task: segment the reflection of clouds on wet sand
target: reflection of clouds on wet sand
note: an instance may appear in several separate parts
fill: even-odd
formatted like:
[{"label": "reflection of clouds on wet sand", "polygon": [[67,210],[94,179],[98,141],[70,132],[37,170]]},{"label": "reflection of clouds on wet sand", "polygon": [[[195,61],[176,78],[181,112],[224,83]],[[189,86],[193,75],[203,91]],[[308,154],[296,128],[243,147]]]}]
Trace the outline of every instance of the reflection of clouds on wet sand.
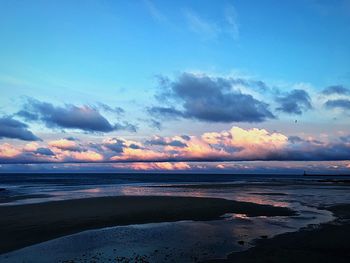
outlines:
[{"label": "reflection of clouds on wet sand", "polygon": [[277,206],[290,207],[290,203],[284,201],[276,200],[277,198],[274,196],[267,196],[255,195],[251,195],[244,193],[241,195],[236,196],[235,200],[240,201],[251,202],[259,204],[267,204]]},{"label": "reflection of clouds on wet sand", "polygon": [[[73,187],[52,187],[47,192],[54,193],[54,200],[77,198],[120,195],[134,195],[143,196],[152,195],[175,196],[212,197],[224,198],[233,200],[288,207],[299,212],[297,216],[287,217],[248,217],[243,214],[226,214],[219,220],[203,222],[192,222],[188,221],[106,228],[98,230],[88,231],[46,242],[11,253],[9,257],[12,261],[3,262],[16,262],[17,257],[33,259],[33,262],[46,262],[36,260],[35,255],[40,255],[46,258],[61,260],[69,260],[75,258],[103,262],[120,257],[134,259],[138,254],[151,262],[161,262],[181,259],[181,262],[193,262],[215,257],[223,257],[229,252],[241,250],[252,246],[252,240],[256,238],[269,237],[285,232],[294,231],[309,224],[317,224],[331,220],[332,216],[330,212],[318,209],[314,206],[325,201],[329,202],[350,199],[350,193],[346,187],[337,187],[327,186],[327,192],[324,188],[311,184],[295,185],[259,183],[252,183],[232,184],[232,186],[206,183],[206,187],[165,187],[150,187],[151,184],[94,185]],[[36,189],[32,188],[27,191],[33,191]],[[0,262],[4,258],[0,257]]]}]

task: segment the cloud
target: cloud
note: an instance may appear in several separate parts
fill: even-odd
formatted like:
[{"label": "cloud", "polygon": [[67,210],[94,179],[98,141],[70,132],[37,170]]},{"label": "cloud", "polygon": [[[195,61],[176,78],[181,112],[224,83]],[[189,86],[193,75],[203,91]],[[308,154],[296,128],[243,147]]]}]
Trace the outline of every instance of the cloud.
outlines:
[{"label": "cloud", "polygon": [[28,125],[24,123],[14,119],[12,117],[6,116],[1,118],[0,119],[0,139],[3,138],[10,138],[23,140],[28,141],[37,141],[41,139],[39,138],[33,134],[29,129],[28,131]]},{"label": "cloud", "polygon": [[96,162],[103,161],[104,157],[101,153],[98,153],[94,151],[88,150],[89,151],[81,152],[72,152],[70,156],[75,161],[92,162]]},{"label": "cloud", "polygon": [[117,153],[122,153],[125,147],[127,147],[124,140],[122,140],[115,138],[105,143],[104,146],[106,147],[110,150]]},{"label": "cloud", "polygon": [[220,20],[216,19],[214,22],[209,19],[204,17],[193,11],[189,10],[185,10],[184,14],[189,28],[191,31],[198,35],[205,40],[212,39],[216,39],[221,36],[229,36],[234,40],[238,40],[240,35],[239,28],[238,17],[237,12],[234,6],[231,4],[226,6],[220,15],[224,18]]},{"label": "cloud", "polygon": [[21,152],[20,150],[16,148],[12,145],[8,143],[3,143],[5,144],[0,144],[0,159],[4,159],[11,158],[18,156]]},{"label": "cloud", "polygon": [[140,143],[135,141],[123,139],[124,138],[112,138],[104,140],[103,145],[104,149],[112,151],[112,156],[115,156],[115,154],[120,155],[122,155],[126,149],[131,148],[129,149],[135,150],[139,150],[144,149],[143,145]]},{"label": "cloud", "polygon": [[346,136],[344,136],[340,137],[340,140],[345,143],[350,143],[350,135]]},{"label": "cloud", "polygon": [[234,6],[231,4],[232,5],[228,5],[225,9],[225,19],[228,25],[229,25],[228,30],[231,34],[233,38],[233,39],[237,40],[239,37],[239,26],[237,12]]},{"label": "cloud", "polygon": [[116,155],[110,158],[111,161],[125,161],[134,162],[135,160],[142,161],[159,160],[161,161],[167,158],[167,154],[165,153],[158,152],[150,149],[137,149],[130,147],[126,148],[124,148],[122,154],[118,155]]},{"label": "cloud", "polygon": [[163,93],[159,96],[176,100],[176,104],[180,104],[183,109],[177,109],[173,106],[161,107],[158,106],[149,108],[149,112],[155,116],[166,118],[183,118],[196,119],[201,121],[214,122],[261,122],[275,117],[268,109],[269,105],[256,99],[251,95],[242,93],[238,90],[234,90],[232,86],[237,80],[226,78],[214,78],[204,75],[197,75],[189,73],[183,73],[179,78],[172,82],[161,82],[166,84],[162,87]]},{"label": "cloud", "polygon": [[40,147],[38,148],[33,152],[36,154],[44,155],[48,156],[52,156],[56,154],[48,148]]},{"label": "cloud", "polygon": [[202,18],[197,14],[192,11],[186,9],[185,13],[185,17],[187,21],[190,30],[199,35],[205,39],[211,39],[215,38],[219,35],[220,31],[220,29],[215,23],[211,22],[210,22]]},{"label": "cloud", "polygon": [[138,128],[136,125],[129,123],[125,121],[124,121],[120,123],[114,124],[113,128],[115,129],[113,130],[124,130],[132,132],[136,132]]},{"label": "cloud", "polygon": [[137,163],[131,164],[130,168],[134,170],[147,170],[145,171],[154,170],[166,170],[170,171],[175,170],[187,170],[191,169],[190,165],[189,165],[185,162],[169,163],[171,162],[162,162],[158,163],[157,162],[153,163]]},{"label": "cloud", "polygon": [[155,128],[158,130],[161,130],[162,128],[162,123],[154,119],[151,119],[146,122],[148,122],[150,127]]},{"label": "cloud", "polygon": [[51,148],[52,147],[62,150],[71,151],[75,151],[80,152],[84,150],[75,142],[75,141],[67,139],[59,139],[61,140],[56,140],[48,142],[48,144]]},{"label": "cloud", "polygon": [[23,118],[24,120],[29,121],[35,121],[39,119],[39,116],[36,114],[25,110],[21,110],[15,114]]},{"label": "cloud", "polygon": [[302,138],[297,136],[287,136],[281,133],[275,132],[270,132],[264,129],[253,128],[251,129],[244,129],[234,126],[230,130],[218,132],[209,132],[205,133],[200,136],[185,136],[161,137],[157,136],[145,141],[147,147],[139,143],[137,149],[132,149],[131,144],[137,143],[131,141],[122,143],[122,150],[118,151],[117,155],[112,156],[109,160],[118,162],[122,161],[133,162],[190,162],[247,161],[330,161],[349,160],[350,146],[348,142],[341,138],[337,141],[329,142],[323,142],[310,137],[306,138]]},{"label": "cloud", "polygon": [[173,120],[175,120],[181,117],[186,117],[186,115],[182,112],[181,111],[176,109],[173,107],[150,107],[149,109],[148,107],[148,112],[152,115],[156,117],[165,118],[170,118]]},{"label": "cloud", "polygon": [[259,129],[255,128],[246,130],[238,127],[232,127],[229,131],[225,131],[218,133],[215,132],[211,133],[206,133],[202,135],[202,139],[208,143],[215,146],[216,148],[223,149],[229,153],[237,159],[247,160],[262,159],[268,158],[273,152],[279,151],[284,148],[287,144],[288,138],[284,135],[280,133],[270,133],[264,129]]},{"label": "cloud", "polygon": [[49,163],[84,163],[88,162],[95,163],[160,163],[197,162],[201,163],[210,162],[232,162],[255,161],[349,161],[350,151],[349,134],[330,141],[321,141],[311,137],[288,136],[279,132],[271,132],[265,129],[253,128],[247,130],[233,125],[232,129],[215,132],[207,132],[199,136],[188,136],[178,135],[170,137],[155,136],[146,140],[138,141],[121,138],[107,138],[99,143],[86,143],[80,146],[82,150],[77,150],[75,142],[64,139],[43,143],[29,143],[21,147],[8,144],[0,144],[0,164]]},{"label": "cloud", "polygon": [[118,116],[123,114],[124,113],[125,113],[124,109],[123,109],[120,107],[114,107],[114,108],[106,104],[102,103],[97,103],[98,107],[103,110],[107,112],[109,112],[117,114]]},{"label": "cloud", "polygon": [[311,99],[309,95],[306,91],[299,89],[295,89],[288,93],[283,96],[277,98],[276,101],[280,106],[276,108],[276,110],[281,111],[285,113],[292,114],[296,114],[300,115],[304,112],[312,108],[311,101]]},{"label": "cloud", "polygon": [[341,85],[333,85],[335,86],[330,86],[324,89],[322,92],[325,95],[331,95],[335,94],[340,95],[350,95],[350,89],[345,87]]},{"label": "cloud", "polygon": [[326,108],[332,109],[337,108],[339,108],[345,110],[350,110],[350,100],[348,99],[336,99],[334,100],[329,100],[324,104]]},{"label": "cloud", "polygon": [[51,103],[43,102],[33,99],[28,99],[28,102],[24,105],[24,109],[17,113],[29,120],[35,121],[40,120],[45,123],[49,127],[55,127],[73,129],[78,129],[89,132],[110,132],[116,130],[124,130],[135,131],[136,127],[126,122],[119,124],[112,125],[105,117],[103,117],[97,109],[89,106],[77,106],[69,104],[63,107],[55,106]]},{"label": "cloud", "polygon": [[183,140],[188,141],[192,138],[191,137],[187,135],[182,135],[180,136]]},{"label": "cloud", "polygon": [[180,139],[166,138],[159,136],[154,136],[151,140],[147,140],[146,143],[147,144],[151,145],[166,146],[181,147],[185,147],[187,146],[185,142],[181,141],[184,139],[182,138]]},{"label": "cloud", "polygon": [[304,142],[304,140],[298,136],[289,136],[288,139],[289,142],[293,144]]}]

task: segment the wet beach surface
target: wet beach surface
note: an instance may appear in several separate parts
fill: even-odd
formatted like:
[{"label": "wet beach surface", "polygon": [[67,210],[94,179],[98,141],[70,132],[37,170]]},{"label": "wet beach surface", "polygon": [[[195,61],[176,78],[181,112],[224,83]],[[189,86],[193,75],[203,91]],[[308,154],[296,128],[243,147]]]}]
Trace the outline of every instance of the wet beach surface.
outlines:
[{"label": "wet beach surface", "polygon": [[343,263],[349,262],[350,254],[350,204],[330,206],[326,208],[334,213],[336,219],[331,222],[318,225],[310,225],[296,232],[282,234],[267,240],[260,239],[255,241],[255,246],[247,250],[247,251],[232,253],[225,259],[216,259],[206,261],[206,263],[228,263],[233,262],[238,263],[269,262],[273,263],[281,262],[290,263],[294,262],[321,263],[328,263],[332,262]]},{"label": "wet beach surface", "polygon": [[141,180],[132,182],[128,179],[122,183],[105,183],[112,178],[103,179],[102,183],[92,180],[87,184],[73,184],[43,180],[40,184],[32,183],[20,186],[6,185],[1,186],[19,194],[49,194],[49,197],[15,200],[1,205],[33,203],[91,197],[131,195],[142,196],[180,196],[224,198],[224,199],[287,207],[298,212],[298,215],[270,217],[265,216],[249,217],[244,214],[226,213],[223,218],[206,221],[189,221],[167,222],[136,225],[118,226],[85,231],[31,246],[5,254],[0,255],[0,262],[16,262],[20,259],[26,259],[22,262],[63,262],[72,260],[79,262],[195,262],[221,258],[226,258],[230,253],[249,249],[256,244],[255,239],[270,240],[273,236],[289,232],[294,232],[309,225],[316,225],[334,220],[332,213],[323,207],[343,203],[350,203],[350,189],[347,184],[331,181],[320,181],[316,178],[306,180],[302,177],[273,178],[246,177],[224,178],[218,182],[212,182],[208,180],[197,182],[184,180],[184,177],[174,177],[170,182],[158,181],[146,182]]}]

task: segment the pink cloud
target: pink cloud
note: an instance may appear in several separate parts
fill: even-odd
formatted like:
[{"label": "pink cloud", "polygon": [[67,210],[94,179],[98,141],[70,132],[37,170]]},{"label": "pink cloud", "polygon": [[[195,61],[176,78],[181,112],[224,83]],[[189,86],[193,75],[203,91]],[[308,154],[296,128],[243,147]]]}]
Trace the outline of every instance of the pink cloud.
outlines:
[{"label": "pink cloud", "polygon": [[62,150],[69,150],[67,151],[77,150],[78,146],[79,147],[75,141],[64,139],[58,139],[60,140],[56,140],[48,142],[48,144],[51,148],[52,147]]},{"label": "pink cloud", "polygon": [[164,162],[162,163],[136,163],[130,164],[130,168],[136,170],[169,170],[167,171],[176,170],[187,170],[192,168],[186,163],[184,162],[172,163],[168,162]]},{"label": "pink cloud", "polygon": [[88,150],[90,151],[78,152],[73,152],[70,154],[70,158],[71,157],[75,160],[83,161],[94,162],[102,161],[104,158],[102,154],[92,151]]},{"label": "pink cloud", "polygon": [[12,158],[17,156],[21,154],[21,150],[18,149],[12,145],[8,143],[3,143],[5,144],[0,144],[0,158]]},{"label": "pink cloud", "polygon": [[[72,140],[62,139],[52,141],[26,144],[22,146],[13,146],[9,143],[1,145],[0,157],[3,163],[13,160],[30,163],[41,162],[135,162],[169,163],[195,161],[199,162],[216,161],[258,161],[262,160],[275,161],[336,161],[347,160],[350,155],[350,144],[340,140],[332,142],[319,141],[306,135],[302,138],[295,136],[288,137],[284,134],[256,128],[246,129],[234,126],[230,129],[218,132],[208,132],[198,136],[178,136],[166,137],[154,136],[150,139],[136,140],[131,140],[123,138],[106,138],[101,142],[92,143],[81,141],[77,142]],[[176,169],[176,165],[161,165],[165,169]],[[225,169],[226,165],[220,165],[216,169]],[[141,167],[140,163],[134,167]],[[158,165],[153,168],[161,167]]]}]

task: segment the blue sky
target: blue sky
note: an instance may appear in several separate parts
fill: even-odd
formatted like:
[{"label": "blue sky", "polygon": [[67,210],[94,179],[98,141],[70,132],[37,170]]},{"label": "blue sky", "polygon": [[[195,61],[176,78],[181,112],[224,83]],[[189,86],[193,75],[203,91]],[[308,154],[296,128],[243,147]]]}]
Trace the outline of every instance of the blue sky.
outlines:
[{"label": "blue sky", "polygon": [[[348,135],[350,104],[348,90],[350,86],[350,0],[324,1],[311,0],[287,1],[177,1],[134,0],[130,1],[0,1],[0,87],[2,95],[0,99],[0,117],[9,118],[27,125],[26,129],[42,140],[37,147],[47,148],[50,141],[72,136],[79,138],[80,144],[95,143],[117,137],[144,143],[151,136],[175,137],[183,134],[200,137],[207,132],[229,131],[235,125],[247,130],[255,128],[283,134],[287,137],[298,136],[306,140],[318,140],[329,144]],[[117,124],[122,128],[114,128],[109,131],[91,130],[96,123],[75,126],[70,122],[57,122],[57,118],[40,113],[35,121],[26,119],[17,113],[31,104],[31,113],[40,111],[40,103],[50,103],[55,114],[71,114],[80,107],[88,106],[88,116],[99,114],[112,125]],[[199,86],[195,89],[205,92],[201,85],[214,85],[214,89],[221,89],[216,94],[221,98],[222,107],[212,103],[201,93],[193,97],[180,91],[181,87],[191,89],[188,85],[197,81]],[[6,118],[0,128],[0,143],[11,145],[21,152],[28,141],[9,134],[9,122]],[[264,111],[262,119],[252,118],[239,118],[234,114],[242,108],[230,106],[243,100]],[[221,79],[229,80],[232,89],[245,96],[233,95],[219,84]],[[173,116],[157,115],[156,107],[171,109]],[[198,112],[198,103],[204,104],[204,108],[212,106],[210,113]],[[323,92],[330,87],[343,87],[343,92]],[[172,94],[163,94],[167,86],[159,80],[167,79]],[[122,112],[108,110],[100,104],[121,108]],[[67,160],[58,154],[72,157],[67,153],[57,152],[56,160]],[[37,153],[27,160],[40,159],[41,155]],[[267,89],[259,89],[258,82],[264,83]],[[241,113],[246,117],[253,112],[246,111]],[[104,161],[112,156],[103,156]],[[190,74],[186,81],[183,77]],[[331,157],[327,161],[339,158]],[[341,161],[348,159],[342,156]]]}]

